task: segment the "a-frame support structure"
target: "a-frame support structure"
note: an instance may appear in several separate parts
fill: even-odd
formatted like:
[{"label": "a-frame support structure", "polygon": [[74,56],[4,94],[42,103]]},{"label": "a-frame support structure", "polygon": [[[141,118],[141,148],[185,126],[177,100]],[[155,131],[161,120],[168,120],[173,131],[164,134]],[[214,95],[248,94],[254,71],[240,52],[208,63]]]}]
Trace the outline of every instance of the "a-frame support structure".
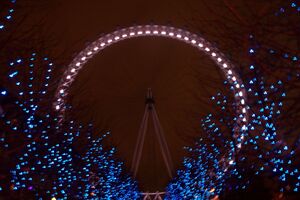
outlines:
[{"label": "a-frame support structure", "polygon": [[149,116],[150,117],[152,117],[153,125],[154,125],[154,129],[160,148],[163,158],[165,164],[167,169],[168,174],[170,178],[172,177],[173,169],[173,163],[172,161],[170,152],[165,138],[163,130],[159,121],[159,119],[157,113],[155,109],[155,102],[150,88],[148,88],[146,99],[145,103],[146,103],[145,109],[142,121],[140,127],[134,152],[132,163],[132,170],[134,177],[136,177],[138,170],[142,154],[146,134],[148,127]]}]

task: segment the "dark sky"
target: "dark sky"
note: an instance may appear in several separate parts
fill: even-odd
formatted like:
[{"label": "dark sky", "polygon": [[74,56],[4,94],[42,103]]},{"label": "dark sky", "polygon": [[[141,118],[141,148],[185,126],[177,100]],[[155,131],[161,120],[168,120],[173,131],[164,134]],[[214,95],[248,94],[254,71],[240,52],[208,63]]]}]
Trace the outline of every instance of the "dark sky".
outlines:
[{"label": "dark sky", "polygon": [[[224,90],[222,83],[224,80],[217,67],[202,53],[183,43],[169,39],[148,37],[128,40],[115,44],[101,52],[86,65],[77,78],[71,88],[70,97],[70,102],[73,107],[73,115],[79,120],[85,122],[91,121],[99,134],[106,130],[111,130],[111,135],[108,143],[117,147],[119,158],[124,161],[127,169],[129,170],[138,131],[144,111],[146,90],[151,86],[156,102],[156,108],[170,148],[174,164],[178,169],[185,153],[182,148],[187,145],[192,145],[195,138],[203,134],[200,125],[200,119],[210,112],[214,112],[214,108],[209,101],[210,96]],[[221,48],[225,54],[233,54],[227,48],[238,44],[224,42],[225,38],[230,36],[229,28],[241,22],[231,13],[222,0],[208,1],[184,1],[164,0],[142,1],[138,0],[130,1],[71,0],[54,0],[44,2],[34,10],[27,23],[43,20],[39,30],[40,36],[47,39],[45,46],[52,57],[61,59],[65,65],[69,64],[74,53],[83,49],[87,43],[96,40],[101,34],[105,34],[115,30],[119,27],[125,27],[137,24],[147,24],[152,23],[166,25],[171,23],[174,27],[185,28],[193,32],[200,33],[206,38]],[[138,176],[138,180],[142,189],[152,191],[163,190],[169,180],[152,127],[151,126],[147,135]],[[244,3],[233,3],[237,10],[242,13],[247,20],[250,7],[246,8]],[[250,1],[258,5],[259,1]],[[61,66],[62,70],[67,66]],[[223,31],[226,24],[227,29]]]}]

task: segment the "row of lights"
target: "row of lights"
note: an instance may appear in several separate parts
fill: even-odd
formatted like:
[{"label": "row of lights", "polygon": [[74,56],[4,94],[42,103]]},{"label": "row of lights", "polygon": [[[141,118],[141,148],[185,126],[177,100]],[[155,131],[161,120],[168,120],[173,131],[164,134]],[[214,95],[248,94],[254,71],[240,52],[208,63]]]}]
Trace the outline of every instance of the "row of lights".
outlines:
[{"label": "row of lights", "polygon": [[[187,43],[199,49],[204,52],[212,58],[222,70],[228,80],[234,88],[235,98],[238,105],[237,115],[240,120],[237,120],[237,126],[235,135],[237,136],[237,142],[236,146],[238,150],[241,149],[244,138],[244,134],[243,133],[247,131],[247,109],[246,100],[243,84],[236,73],[235,73],[233,65],[228,62],[220,53],[202,38],[180,29],[176,29],[171,27],[152,25],[148,25],[144,26],[137,26],[119,30],[100,38],[89,46],[78,55],[69,66],[63,77],[56,95],[56,100],[54,104],[54,109],[61,114],[63,120],[65,108],[65,98],[68,94],[68,89],[71,85],[80,70],[88,60],[98,53],[101,50],[112,44],[125,39],[142,36],[158,36],[176,39]],[[235,162],[231,155],[228,164],[234,166]]]},{"label": "row of lights", "polygon": [[[73,83],[73,77],[76,76],[76,72],[78,72],[87,60],[87,59],[100,50],[103,49],[110,44],[119,40],[134,36],[156,35],[174,37],[187,42],[190,41],[194,45],[208,53],[209,51],[210,56],[219,63],[223,63],[221,65],[223,69],[228,76],[231,80],[229,81],[233,82],[235,87],[238,92],[238,96],[241,97],[239,105],[245,105],[245,100],[243,91],[241,89],[241,84],[237,83],[238,79],[231,68],[228,63],[224,62],[221,56],[217,56],[219,55],[215,52],[207,45],[203,44],[202,39],[194,39],[189,36],[191,34],[187,32],[184,34],[180,33],[184,31],[179,29],[168,32],[167,29],[172,29],[174,28],[163,27],[157,26],[145,26],[146,30],[141,30],[145,27],[135,27],[121,30],[116,32],[112,35],[105,36],[106,39],[100,39],[100,46],[98,43],[92,47],[88,47],[89,50],[78,59],[78,57],[74,59],[79,61],[74,64],[72,62],[71,66],[65,76],[66,81],[68,84],[63,83],[61,86],[68,87],[72,81]],[[56,110],[62,109],[61,105],[62,99],[58,97],[56,104]],[[59,89],[59,96],[65,96],[66,89]],[[247,111],[246,106],[243,106],[242,113],[246,114]],[[248,119],[244,116],[243,120],[245,123]],[[166,30],[159,31],[158,29],[164,29]],[[152,31],[153,27],[158,28],[153,30]],[[141,29],[137,31],[133,31],[136,29]]]}]

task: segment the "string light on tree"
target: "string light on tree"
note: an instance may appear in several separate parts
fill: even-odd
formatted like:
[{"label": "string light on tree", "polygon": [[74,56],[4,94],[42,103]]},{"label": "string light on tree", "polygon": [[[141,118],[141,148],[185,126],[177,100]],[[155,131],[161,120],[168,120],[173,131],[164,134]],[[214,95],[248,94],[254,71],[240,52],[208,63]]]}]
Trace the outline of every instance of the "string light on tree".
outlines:
[{"label": "string light on tree", "polygon": [[1,9],[6,8],[5,10],[1,10],[0,13],[0,31],[5,29],[7,23],[12,20],[12,17],[15,10],[14,9],[16,2],[16,0],[4,0],[4,1],[0,3],[1,7]]}]

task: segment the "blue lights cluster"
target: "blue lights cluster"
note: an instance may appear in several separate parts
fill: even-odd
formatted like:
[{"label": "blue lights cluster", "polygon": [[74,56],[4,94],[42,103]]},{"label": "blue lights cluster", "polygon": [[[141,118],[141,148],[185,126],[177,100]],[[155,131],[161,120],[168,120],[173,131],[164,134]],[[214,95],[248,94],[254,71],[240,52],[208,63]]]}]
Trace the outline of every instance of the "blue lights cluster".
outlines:
[{"label": "blue lights cluster", "polygon": [[280,7],[279,11],[274,14],[277,15],[277,16],[283,14],[287,12],[287,10],[297,11],[295,12],[300,13],[300,2],[297,0],[288,0],[290,1],[286,1],[284,6]]},{"label": "blue lights cluster", "polygon": [[21,152],[24,152],[15,168],[16,169],[11,170],[12,176],[11,187],[15,190],[25,189],[33,191],[37,197],[45,197],[56,196],[62,198],[67,197],[67,191],[70,189],[72,182],[77,180],[77,178],[73,166],[72,143],[74,139],[73,132],[77,130],[73,126],[72,122],[70,122],[69,130],[66,130],[65,134],[61,135],[59,142],[57,142],[58,138],[56,135],[55,142],[52,134],[51,136],[47,131],[35,140],[25,146],[27,147]]},{"label": "blue lights cluster", "polygon": [[83,192],[82,196],[86,199],[99,199],[99,197],[106,199],[139,199],[140,194],[138,190],[136,182],[132,180],[129,176],[125,174],[122,170],[123,163],[114,160],[115,148],[112,148],[106,151],[103,148],[101,138],[90,141],[91,144],[89,149],[83,158],[85,166],[83,168],[83,174],[86,174],[83,178]]},{"label": "blue lights cluster", "polygon": [[[289,79],[272,81],[264,79],[261,67],[257,62],[257,53],[261,49],[251,47],[248,52],[250,62],[248,69],[241,71],[248,97],[247,101],[250,106],[249,115],[248,132],[244,136],[246,139],[241,150],[230,167],[225,169],[219,157],[222,155],[223,160],[229,160],[234,157],[225,153],[234,151],[236,147],[234,143],[234,123],[236,123],[235,112],[235,104],[230,98],[220,93],[212,97],[212,101],[217,105],[216,115],[212,114],[208,114],[202,121],[202,127],[208,137],[199,141],[194,148],[187,148],[192,154],[183,160],[183,168],[177,172],[177,177],[167,186],[167,199],[182,199],[183,196],[187,199],[202,199],[217,198],[225,193],[232,191],[241,191],[247,189],[250,184],[259,176],[271,177],[274,184],[272,190],[283,193],[299,192],[300,188],[300,177],[299,166],[294,162],[297,161],[296,150],[300,145],[291,145],[283,134],[281,133],[282,129],[279,124],[282,120],[282,116],[284,101],[287,95],[284,85],[288,83]],[[291,64],[297,64],[298,58],[296,55],[292,55],[285,53],[278,53],[272,49],[268,49],[269,52],[274,60],[285,58]],[[209,162],[218,162],[215,166]],[[225,86],[229,84],[224,81]],[[222,181],[215,178],[220,177]]]},{"label": "blue lights cluster", "polygon": [[[42,100],[45,100],[47,97],[47,92],[49,85],[50,77],[52,73],[53,63],[46,57],[40,57],[35,54],[37,53],[32,53],[28,59],[18,58],[13,61],[9,62],[8,77],[9,81],[11,90],[10,95],[14,100],[13,102],[18,109],[22,114],[24,116],[22,120],[18,119],[15,117],[11,117],[9,112],[3,116],[6,124],[10,126],[11,130],[17,131],[21,128],[28,138],[32,138],[34,133],[33,133],[32,129],[43,125],[44,120],[36,116],[38,112],[44,112],[48,109],[42,106]],[[8,94],[8,90],[2,90],[1,93],[3,96]],[[45,73],[43,73],[43,69],[47,69]],[[40,80],[43,76],[45,76],[44,80]],[[45,116],[45,119],[50,117],[49,116]]]},{"label": "blue lights cluster", "polygon": [[[0,186],[1,190],[5,191],[27,193],[33,194],[36,198],[49,199],[65,199],[69,198],[86,199],[138,199],[140,193],[137,187],[137,183],[130,178],[123,170],[123,163],[114,159],[115,148],[105,150],[102,143],[103,138],[92,139],[91,134],[91,125],[87,129],[73,121],[66,121],[58,126],[56,114],[51,112],[51,104],[48,103],[52,75],[54,64],[46,57],[42,57],[33,52],[28,58],[24,57],[19,57],[13,61],[9,62],[7,79],[10,84],[7,86],[8,90],[2,90],[1,94],[4,98],[9,97],[12,101],[9,109],[4,109],[4,113],[0,120],[5,134],[1,134],[1,146],[2,156],[17,155],[17,160],[14,168],[10,170],[11,175],[10,182],[1,182]],[[78,144],[83,146],[83,141],[87,141],[86,148],[80,153],[77,152]],[[11,113],[14,109],[16,113]]]},{"label": "blue lights cluster", "polygon": [[[248,158],[248,167],[255,171],[255,175],[266,174],[272,174],[272,178],[274,182],[279,184],[277,189],[281,192],[298,192],[300,188],[300,178],[299,167],[295,163],[295,151],[297,147],[290,143],[284,133],[285,133],[280,124],[283,120],[281,116],[283,109],[284,101],[287,95],[284,86],[289,84],[290,78],[285,79],[285,72],[282,76],[283,80],[277,78],[276,82],[267,81],[261,74],[263,74],[263,68],[257,63],[255,64],[250,64],[248,74],[244,76],[248,79],[246,86],[248,94],[251,100],[250,104],[252,108],[251,118],[248,129],[249,131],[249,135],[248,139],[245,143],[248,153],[250,150],[252,157],[250,159],[248,155],[241,156],[242,161],[246,161]],[[293,65],[297,64],[298,58],[287,53],[278,52],[273,49],[268,49],[272,59],[275,63],[268,67],[276,66],[276,61],[278,62],[280,59],[284,58],[284,63]],[[257,57],[262,56],[258,54],[259,55],[252,55],[251,60],[254,63],[258,61]]]},{"label": "blue lights cluster", "polygon": [[172,180],[169,184],[167,188],[165,199],[197,199],[201,200],[210,199],[216,197],[220,194],[224,187],[225,182],[227,173],[224,170],[221,160],[222,160],[222,156],[216,144],[206,145],[207,141],[203,141],[203,138],[197,143],[195,148],[187,148],[190,154],[190,157],[185,157],[183,163],[183,168],[177,171],[177,177]]},{"label": "blue lights cluster", "polygon": [[6,10],[1,10],[0,17],[1,17],[0,20],[0,31],[5,29],[7,22],[11,21],[12,19],[13,13],[15,12],[14,8],[16,3],[16,0],[6,0],[0,3],[1,7],[4,7],[8,9]]},{"label": "blue lights cluster", "polygon": [[[256,175],[263,173],[272,173],[273,175],[274,181],[279,181],[282,186],[278,189],[283,193],[288,183],[290,188],[296,192],[298,191],[298,186],[293,184],[293,180],[300,175],[297,168],[293,165],[292,160],[288,158],[293,156],[293,151],[289,151],[290,148],[279,134],[277,126],[283,105],[282,100],[286,95],[282,88],[282,80],[268,86],[262,79],[254,78],[249,81],[248,94],[252,96],[253,101],[252,105],[256,105],[252,111],[251,120],[249,124],[249,138],[245,143],[248,148],[247,150],[252,152],[252,159],[245,155],[240,158],[244,161],[254,159],[256,162],[249,161],[251,170],[254,170]],[[290,180],[286,180],[288,175]],[[274,94],[278,95],[275,99]],[[272,92],[272,96],[268,94]],[[254,90],[254,87],[259,89]],[[287,172],[289,174],[283,174]]]},{"label": "blue lights cluster", "polygon": [[76,126],[72,120],[69,124],[65,124],[68,130],[65,129],[64,134],[55,136],[45,133],[39,138],[38,142],[34,141],[28,144],[24,154],[19,158],[19,162],[12,171],[12,186],[13,190],[20,190],[25,189],[33,191],[37,198],[47,198],[66,199],[70,198],[83,199],[138,199],[140,193],[138,189],[135,181],[122,170],[124,164],[114,159],[115,149],[105,150],[102,143],[102,138],[92,140],[88,136],[88,143],[86,146],[87,151],[82,155],[74,152],[74,140],[81,134],[87,134],[81,126]]},{"label": "blue lights cluster", "polygon": [[[237,167],[237,163],[232,154],[236,149],[235,141],[231,135],[232,134],[226,135],[226,130],[233,134],[236,121],[234,106],[230,106],[233,101],[220,93],[216,94],[218,95],[212,97],[212,101],[216,103],[218,115],[208,114],[202,121],[202,127],[206,134],[206,137],[199,140],[193,148],[186,148],[190,155],[184,159],[182,169],[178,170],[177,175],[168,186],[167,189],[166,199],[193,199],[197,199],[201,200],[208,199],[218,199],[220,194],[222,194],[229,186],[229,182],[231,179],[235,179],[239,182],[234,186],[230,185],[230,189],[246,188],[246,185],[241,181],[242,177]],[[227,81],[225,81],[225,85],[227,85]],[[229,166],[225,164],[229,162]]]},{"label": "blue lights cluster", "polygon": [[[108,133],[99,138],[93,137],[91,126],[85,127],[70,119],[58,124],[57,116],[52,110],[49,98],[53,99],[53,95],[51,78],[55,66],[48,57],[43,57],[34,52],[28,56],[20,57],[8,63],[7,77],[8,85],[0,89],[0,158],[15,157],[10,164],[14,166],[5,174],[1,171],[0,192],[7,191],[12,193],[16,192],[33,194],[38,199],[137,199],[141,198],[137,183],[128,175],[124,169],[123,163],[116,159],[116,148],[104,148],[103,141]],[[190,156],[184,158],[182,168],[178,170],[176,176],[167,186],[165,199],[217,199],[228,192],[238,190],[245,190],[260,175],[268,177],[275,183],[276,191],[283,193],[293,192],[300,192],[300,172],[297,155],[298,143],[292,145],[281,132],[280,122],[284,108],[284,101],[288,94],[284,89],[290,78],[281,79],[272,77],[267,77],[259,62],[262,45],[251,45],[247,50],[249,63],[242,67],[239,72],[244,84],[239,86],[247,91],[247,102],[250,115],[248,117],[246,131],[241,134],[242,140],[236,138],[235,131],[238,122],[236,114],[237,106],[232,98],[219,92],[210,99],[216,106],[215,114],[209,114],[202,119],[201,124],[206,136],[199,139],[193,147],[187,147]],[[8,22],[12,20],[15,9],[16,0],[7,0],[2,2],[6,9],[0,13],[0,31],[5,29]],[[300,59],[299,55],[280,51],[275,48],[267,48],[268,55],[276,62],[283,57],[290,65],[299,64]],[[276,15],[287,14],[289,10],[300,12],[300,2],[293,0],[285,2],[285,6],[280,8]],[[9,99],[10,105],[2,104],[5,99]],[[239,151],[237,142],[241,142],[243,146]],[[255,40],[254,34],[249,36],[251,42]],[[265,58],[264,64],[272,66]],[[294,75],[300,77],[299,69]],[[60,91],[61,95],[65,93],[64,89]],[[85,148],[78,151],[83,144]],[[227,88],[228,84],[226,80],[224,84]],[[72,68],[69,73],[74,73]]]}]

